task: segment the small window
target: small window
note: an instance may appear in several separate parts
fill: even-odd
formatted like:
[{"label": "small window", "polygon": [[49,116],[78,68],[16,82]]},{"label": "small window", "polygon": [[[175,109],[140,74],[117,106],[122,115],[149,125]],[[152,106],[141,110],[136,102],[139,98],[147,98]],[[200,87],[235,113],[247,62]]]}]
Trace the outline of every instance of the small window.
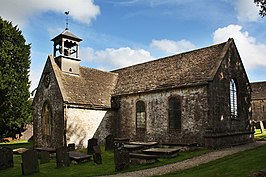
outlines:
[{"label": "small window", "polygon": [[145,130],[146,126],[146,118],[145,103],[142,101],[138,101],[136,104],[136,127],[139,128],[144,128]]},{"label": "small window", "polygon": [[69,68],[69,72],[72,72],[72,68]]},{"label": "small window", "polygon": [[169,128],[172,129],[181,129],[181,102],[179,97],[171,97],[169,100]]},{"label": "small window", "polygon": [[236,110],[238,109],[237,104],[237,90],[235,81],[232,79],[230,82],[230,104],[231,118],[237,118],[238,111]]}]

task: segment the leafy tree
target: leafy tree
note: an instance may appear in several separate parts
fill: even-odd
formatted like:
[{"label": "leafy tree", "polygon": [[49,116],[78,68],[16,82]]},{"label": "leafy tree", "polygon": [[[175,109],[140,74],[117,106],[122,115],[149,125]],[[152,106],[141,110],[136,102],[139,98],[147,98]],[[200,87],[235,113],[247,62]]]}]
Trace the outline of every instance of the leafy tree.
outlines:
[{"label": "leafy tree", "polygon": [[260,9],[259,13],[262,17],[266,16],[266,0],[254,0],[254,2],[258,7],[259,5]]},{"label": "leafy tree", "polygon": [[12,23],[4,20],[0,17],[0,137],[15,137],[15,135],[21,133],[23,127],[31,121],[31,107],[29,99],[30,96],[29,89],[30,84],[29,79],[30,57],[30,44],[26,44],[26,42],[21,32],[17,26],[13,27]]}]

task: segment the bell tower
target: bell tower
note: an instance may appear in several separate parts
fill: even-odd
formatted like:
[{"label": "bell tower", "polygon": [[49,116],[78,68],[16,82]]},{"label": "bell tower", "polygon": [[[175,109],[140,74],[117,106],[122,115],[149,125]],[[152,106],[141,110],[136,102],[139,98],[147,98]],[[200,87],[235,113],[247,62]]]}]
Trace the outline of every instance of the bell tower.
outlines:
[{"label": "bell tower", "polygon": [[[66,27],[64,31],[60,34],[51,40],[52,41],[54,42],[53,55],[55,59],[55,61],[58,65],[60,67],[61,71],[72,74],[79,75],[80,60],[79,56],[79,52],[80,48],[79,43],[83,40],[69,31],[68,26],[68,17],[67,15],[66,23]],[[68,13],[70,12],[65,12],[66,15],[70,14]]]}]

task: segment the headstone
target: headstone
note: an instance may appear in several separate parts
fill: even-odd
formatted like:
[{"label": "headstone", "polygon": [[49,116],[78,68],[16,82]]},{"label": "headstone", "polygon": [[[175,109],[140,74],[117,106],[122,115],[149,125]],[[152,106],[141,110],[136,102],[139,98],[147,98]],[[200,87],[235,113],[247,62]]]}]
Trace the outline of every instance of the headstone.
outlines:
[{"label": "headstone", "polygon": [[75,151],[75,143],[71,143],[69,144],[68,145],[68,151]]},{"label": "headstone", "polygon": [[68,149],[65,147],[59,147],[61,148],[57,148],[56,151],[56,160],[57,168],[66,167],[70,166],[70,161]]},{"label": "headstone", "polygon": [[6,147],[2,147],[1,149],[0,147],[0,170],[10,168],[8,167],[13,167],[13,153],[12,149]]},{"label": "headstone", "polygon": [[115,167],[116,171],[120,171],[128,167],[129,167],[130,159],[129,152],[123,148],[123,143],[119,142],[115,142],[114,145],[115,146],[114,153],[114,157]]},{"label": "headstone", "polygon": [[111,134],[109,135],[105,138],[105,151],[114,150],[114,136]]},{"label": "headstone", "polygon": [[88,140],[87,153],[89,154],[93,154],[94,153],[93,146],[97,146],[98,144],[98,140],[95,138],[90,139]]},{"label": "headstone", "polygon": [[50,160],[50,156],[49,152],[45,151],[39,151],[38,154],[40,160],[40,164],[48,163]]},{"label": "headstone", "polygon": [[22,161],[21,165],[22,169],[22,175],[27,175],[39,172],[39,168],[38,157],[37,152],[34,150],[29,150],[25,151],[22,155]]},{"label": "headstone", "polygon": [[102,159],[100,146],[96,145],[98,146],[93,146],[94,153],[93,154],[93,159],[96,164],[102,164]]}]

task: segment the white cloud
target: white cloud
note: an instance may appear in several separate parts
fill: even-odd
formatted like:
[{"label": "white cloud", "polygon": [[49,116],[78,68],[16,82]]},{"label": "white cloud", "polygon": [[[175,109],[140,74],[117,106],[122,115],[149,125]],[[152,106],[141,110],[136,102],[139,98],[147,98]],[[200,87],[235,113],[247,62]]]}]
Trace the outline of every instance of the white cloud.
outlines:
[{"label": "white cloud", "polygon": [[108,48],[104,50],[95,51],[94,49],[90,48],[83,48],[81,51],[81,58],[82,58],[89,61],[90,62],[94,62],[98,64],[100,68],[109,70],[111,69],[115,69],[132,65],[140,63],[147,61],[154,59],[153,58],[149,52],[143,49],[132,49],[128,47],[124,47],[116,49],[112,48]]},{"label": "white cloud", "polygon": [[246,69],[253,69],[256,67],[261,66],[266,67],[266,44],[260,43],[258,43],[254,37],[250,36],[248,32],[246,31],[242,31],[242,27],[238,25],[230,25],[228,26],[223,28],[219,28],[215,31],[213,35],[213,39],[214,43],[218,43],[226,41],[229,38],[234,38],[234,40]]},{"label": "white cloud", "polygon": [[75,20],[85,24],[90,24],[91,20],[96,18],[97,15],[100,14],[100,10],[99,6],[95,5],[93,0],[37,0],[39,1],[33,0],[11,0],[5,1],[1,0],[0,3],[0,16],[5,19],[9,21],[13,21],[14,24],[18,24],[21,26],[23,26],[31,16],[38,15],[44,12],[51,11],[58,13],[63,13],[66,11],[70,11],[70,16]]},{"label": "white cloud", "polygon": [[153,48],[155,48],[164,52],[167,54],[173,54],[180,53],[182,52],[191,50],[196,48],[194,44],[187,40],[184,40],[176,41],[165,39],[161,39],[163,40],[152,40],[151,44],[149,45]]},{"label": "white cloud", "polygon": [[250,22],[258,21],[260,17],[259,14],[259,7],[257,7],[253,0],[237,0],[235,3],[237,13],[237,17],[239,21],[252,21]]}]

